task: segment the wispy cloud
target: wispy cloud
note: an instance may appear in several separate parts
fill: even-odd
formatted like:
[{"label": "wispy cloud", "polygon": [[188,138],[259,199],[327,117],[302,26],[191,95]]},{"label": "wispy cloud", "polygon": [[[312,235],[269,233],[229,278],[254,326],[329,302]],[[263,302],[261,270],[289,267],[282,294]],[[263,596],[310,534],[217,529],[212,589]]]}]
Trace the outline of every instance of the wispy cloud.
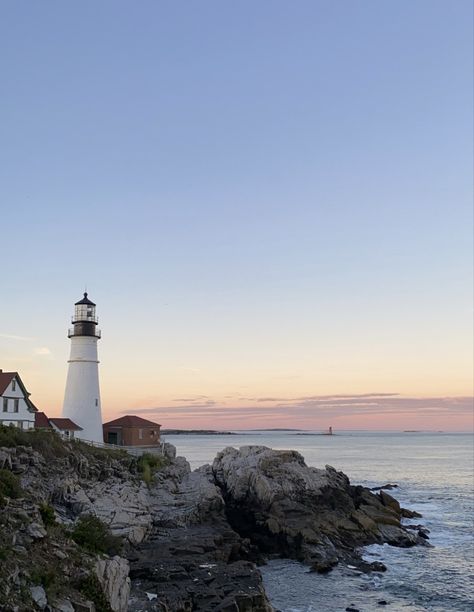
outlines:
[{"label": "wispy cloud", "polygon": [[34,349],[34,353],[37,355],[42,356],[49,356],[52,354],[49,348],[47,347],[39,347]]},{"label": "wispy cloud", "polygon": [[177,402],[182,402],[186,403],[189,402],[193,402],[207,400],[209,396],[205,395],[196,395],[194,396],[182,398],[177,398],[172,401]]},{"label": "wispy cloud", "polygon": [[[311,427],[327,418],[336,421],[347,417],[367,423],[373,418],[397,416],[401,423],[413,417],[425,419],[428,425],[432,417],[468,417],[472,414],[473,398],[469,396],[453,397],[408,397],[393,393],[368,393],[351,395],[315,396],[293,400],[278,401],[278,399],[262,398],[249,406],[223,405],[213,400],[172,405],[141,408],[124,410],[123,413],[145,414],[178,419],[192,418],[195,424],[196,419],[215,419],[223,423],[232,419],[242,421],[242,427],[249,426],[249,421],[285,419],[294,426]],[[270,401],[276,402],[270,406]]]},{"label": "wispy cloud", "polygon": [[10,334],[0,333],[0,338],[1,338],[18,341],[32,341],[36,339],[33,337],[28,337]]}]

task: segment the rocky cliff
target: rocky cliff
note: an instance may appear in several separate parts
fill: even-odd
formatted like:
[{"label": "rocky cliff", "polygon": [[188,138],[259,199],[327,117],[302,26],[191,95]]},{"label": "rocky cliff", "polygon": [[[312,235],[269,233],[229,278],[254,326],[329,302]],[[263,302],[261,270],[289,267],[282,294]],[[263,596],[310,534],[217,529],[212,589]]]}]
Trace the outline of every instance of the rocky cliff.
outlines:
[{"label": "rocky cliff", "polygon": [[410,546],[425,542],[424,536],[404,528],[400,519],[407,514],[389,494],[352,486],[345,475],[328,466],[324,470],[307,467],[302,456],[293,451],[276,451],[263,447],[226,448],[210,465],[191,472],[185,459],[174,456],[173,448],[167,447],[167,457],[146,471],[142,463],[124,453],[94,449],[83,444],[62,442],[53,435],[25,434],[13,441],[0,431],[0,436],[0,497],[0,610],[28,610],[121,612],[150,610],[175,612],[196,610],[271,612],[257,565],[272,556],[290,557],[309,564],[314,571],[325,572],[340,561],[363,564],[358,555],[358,547],[372,542],[387,542],[397,546]]}]

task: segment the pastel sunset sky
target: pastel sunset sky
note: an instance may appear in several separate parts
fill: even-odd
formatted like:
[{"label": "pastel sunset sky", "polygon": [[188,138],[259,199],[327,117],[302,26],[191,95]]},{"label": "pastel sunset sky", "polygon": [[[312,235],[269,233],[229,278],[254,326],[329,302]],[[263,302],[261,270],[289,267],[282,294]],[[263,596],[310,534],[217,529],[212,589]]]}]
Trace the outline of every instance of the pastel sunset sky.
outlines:
[{"label": "pastel sunset sky", "polygon": [[246,429],[263,427],[468,430],[472,427],[473,362],[472,295],[472,83],[473,9],[471,0],[360,0],[154,1],[94,0],[29,2],[2,1],[0,9],[0,206],[1,210],[0,369],[19,372],[38,408],[55,417],[61,413],[69,348],[67,332],[74,305],[86,287],[96,304],[103,336],[99,343],[103,420],[131,412],[159,422],[165,427]]}]

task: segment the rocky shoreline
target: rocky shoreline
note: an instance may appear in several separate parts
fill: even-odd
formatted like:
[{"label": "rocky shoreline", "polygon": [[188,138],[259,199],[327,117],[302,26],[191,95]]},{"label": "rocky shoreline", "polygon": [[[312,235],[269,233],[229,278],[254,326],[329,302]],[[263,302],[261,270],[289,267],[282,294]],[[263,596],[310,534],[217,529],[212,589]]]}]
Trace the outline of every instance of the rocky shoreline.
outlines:
[{"label": "rocky shoreline", "polygon": [[[363,562],[359,550],[364,545],[383,542],[402,547],[427,544],[427,532],[420,526],[405,529],[400,519],[418,515],[402,508],[384,489],[375,492],[363,487],[351,485],[346,475],[329,466],[324,469],[307,467],[301,454],[294,451],[277,451],[261,446],[229,447],[218,454],[213,463],[192,471],[184,458],[176,457],[174,446],[165,445],[166,459],[148,484],[140,478],[136,459],[120,453],[91,452],[82,445],[64,443],[65,453],[60,457],[48,457],[27,446],[0,449],[0,468],[19,475],[26,498],[7,501],[0,510],[10,557],[5,565],[15,588],[0,596],[0,608],[7,611],[48,610],[55,612],[90,611],[139,612],[143,611],[186,612],[193,610],[231,612],[269,612],[273,609],[266,596],[258,566],[276,557],[299,560],[315,572],[325,573],[339,563],[351,564],[365,571],[384,571],[383,565]],[[47,585],[34,583],[24,552],[30,546],[44,547],[64,555],[63,567],[71,557],[86,565],[97,579],[107,602],[101,604],[75,588],[75,570],[71,565],[58,593],[48,592]],[[66,529],[88,514],[97,517],[125,542],[120,555],[78,556],[78,549],[70,541],[60,544],[54,531],[58,524]],[[54,509],[55,523],[54,529],[46,525],[39,510],[43,503]],[[25,515],[24,523],[10,521],[13,509]],[[21,592],[30,607],[21,607],[15,600]]]}]

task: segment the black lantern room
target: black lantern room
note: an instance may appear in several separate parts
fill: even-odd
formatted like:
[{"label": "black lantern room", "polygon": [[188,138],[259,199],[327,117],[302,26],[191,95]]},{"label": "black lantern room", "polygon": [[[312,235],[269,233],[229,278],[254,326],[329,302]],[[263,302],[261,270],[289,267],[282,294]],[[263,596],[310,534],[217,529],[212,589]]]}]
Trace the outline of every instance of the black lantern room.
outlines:
[{"label": "black lantern room", "polygon": [[75,303],[75,312],[72,320],[73,328],[69,329],[68,337],[77,336],[90,336],[100,338],[101,334],[100,330],[97,328],[98,320],[96,313],[96,304],[89,299],[86,291],[83,298],[79,301]]}]

